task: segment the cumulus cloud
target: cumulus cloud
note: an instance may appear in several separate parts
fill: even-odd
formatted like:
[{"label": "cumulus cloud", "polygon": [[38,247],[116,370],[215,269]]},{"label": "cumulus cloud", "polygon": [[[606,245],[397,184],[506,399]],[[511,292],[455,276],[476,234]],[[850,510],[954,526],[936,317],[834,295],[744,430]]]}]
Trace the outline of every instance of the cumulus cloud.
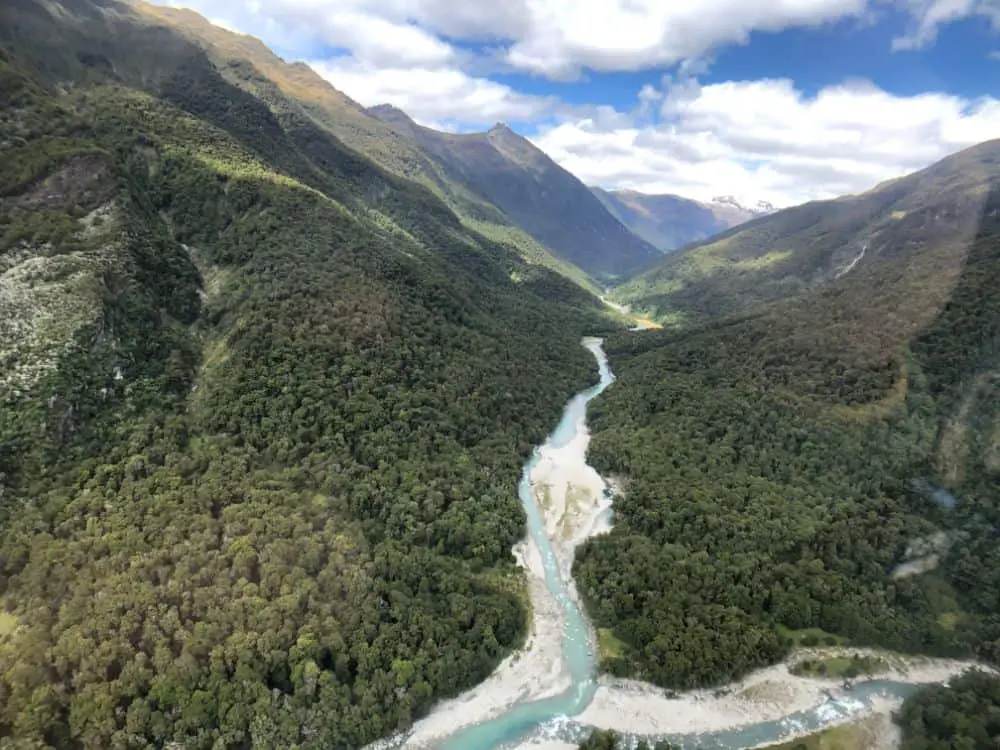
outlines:
[{"label": "cumulus cloud", "polygon": [[269,44],[280,41],[285,47],[291,40],[299,57],[314,49],[333,49],[369,66],[386,67],[430,66],[434,67],[459,64],[461,55],[448,41],[439,37],[434,31],[408,19],[406,14],[384,12],[393,4],[387,1],[383,7],[372,7],[370,0],[345,0],[332,3],[321,0],[270,0],[266,3],[255,0],[164,0],[167,4],[191,8],[211,16],[214,23],[260,37]]},{"label": "cumulus cloud", "polygon": [[574,77],[582,70],[609,71],[640,70],[700,59],[725,45],[745,43],[752,32],[775,32],[792,27],[812,27],[849,18],[864,18],[872,9],[894,7],[908,13],[913,20],[907,33],[893,42],[896,49],[912,49],[932,43],[941,25],[972,16],[984,16],[1000,29],[1000,4],[995,0],[776,0],[765,2],[742,0],[505,0],[498,2],[458,2],[451,0],[268,0],[162,0],[193,7],[248,33],[260,33],[268,20],[285,28],[290,35],[310,38],[323,45],[343,50],[364,63],[385,67],[456,65],[456,42],[490,43],[490,59],[497,58],[517,69],[556,79]]},{"label": "cumulus cloud", "polygon": [[935,41],[940,26],[965,18],[980,16],[989,20],[996,29],[1000,30],[1000,4],[995,0],[894,0],[897,4],[908,10],[913,19],[911,27],[906,34],[893,40],[893,49],[898,50],[920,49]]},{"label": "cumulus cloud", "polygon": [[401,108],[421,124],[447,127],[452,121],[472,125],[490,125],[498,121],[513,123],[534,121],[552,115],[561,105],[557,98],[522,94],[506,85],[484,78],[470,76],[456,69],[442,68],[375,68],[345,58],[310,63],[311,67],[343,92],[365,106],[389,103]]},{"label": "cumulus cloud", "polygon": [[[701,85],[699,79],[714,51],[728,44],[745,42],[751,33],[820,25],[849,18],[868,19],[874,10],[901,9],[913,20],[907,34],[894,43],[898,50],[930,45],[943,25],[965,17],[984,17],[1000,28],[1000,0],[624,0],[504,0],[500,2],[461,2],[442,0],[162,0],[198,9],[229,26],[276,44],[281,54],[306,59],[335,86],[366,106],[386,102],[403,108],[420,123],[448,129],[481,127],[499,120],[540,126],[537,144],[585,180],[608,186],[708,197],[723,191],[782,204],[866,189],[879,181],[922,167],[958,148],[1000,135],[1000,116],[996,100],[968,101],[939,92],[899,98],[860,81],[829,88],[807,98],[786,79]],[[552,96],[525,93],[489,76],[499,65],[555,79],[571,77],[584,70],[603,71],[670,69],[658,86],[644,85],[629,112],[598,105],[570,105]]]},{"label": "cumulus cloud", "polygon": [[865,10],[866,0],[783,0],[765,3],[742,0],[584,0],[542,0],[531,4],[532,15],[528,33],[517,39],[510,49],[508,59],[514,66],[552,77],[572,77],[582,66],[598,70],[632,70],[673,64],[685,59],[696,58],[722,45],[745,42],[752,31],[775,31],[794,26],[815,26],[850,16],[858,16]]},{"label": "cumulus cloud", "polygon": [[879,182],[919,169],[963,147],[1000,136],[1000,101],[988,97],[974,102],[938,92],[909,97],[895,96],[866,83],[829,87],[812,98],[804,95],[788,80],[743,81],[701,86],[696,95],[663,101],[661,122],[643,127],[602,128],[591,120],[568,121],[546,129],[534,138],[536,144],[585,181],[613,188],[628,187],[647,192],[677,193],[705,199],[724,192],[784,205],[866,190]]}]

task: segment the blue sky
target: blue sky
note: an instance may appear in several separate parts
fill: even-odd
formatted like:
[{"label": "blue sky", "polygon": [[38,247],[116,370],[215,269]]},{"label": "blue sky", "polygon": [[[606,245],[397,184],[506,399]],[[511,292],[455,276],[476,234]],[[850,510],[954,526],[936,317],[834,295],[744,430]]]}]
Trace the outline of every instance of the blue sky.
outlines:
[{"label": "blue sky", "polygon": [[482,130],[499,120],[508,123],[585,181],[607,187],[676,193],[702,199],[724,194],[783,205],[867,189],[878,182],[920,168],[966,146],[1000,136],[1000,0],[268,0],[172,0],[231,28],[258,36],[288,60],[305,60],[334,85],[364,105],[392,102],[427,126],[463,131]]}]

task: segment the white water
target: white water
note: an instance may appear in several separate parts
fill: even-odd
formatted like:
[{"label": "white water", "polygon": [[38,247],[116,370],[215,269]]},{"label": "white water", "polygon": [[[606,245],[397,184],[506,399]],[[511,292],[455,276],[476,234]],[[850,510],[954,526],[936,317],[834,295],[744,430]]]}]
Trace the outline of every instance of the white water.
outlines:
[{"label": "white water", "polygon": [[848,266],[837,274],[835,278],[838,279],[844,276],[852,271],[864,257],[869,246],[868,243],[863,243],[860,253],[854,258]]}]

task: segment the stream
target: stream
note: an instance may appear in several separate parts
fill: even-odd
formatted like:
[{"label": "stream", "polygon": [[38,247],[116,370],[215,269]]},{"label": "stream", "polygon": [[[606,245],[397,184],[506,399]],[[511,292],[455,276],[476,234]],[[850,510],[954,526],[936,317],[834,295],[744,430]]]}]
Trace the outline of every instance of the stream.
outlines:
[{"label": "stream", "polygon": [[[526,743],[550,741],[579,742],[592,730],[571,718],[584,712],[593,699],[598,688],[595,652],[592,631],[560,568],[553,542],[549,537],[542,508],[531,482],[532,472],[540,461],[540,449],[536,449],[524,467],[518,487],[519,496],[527,515],[528,533],[540,552],[545,584],[563,613],[562,665],[572,680],[569,688],[554,696],[517,702],[497,717],[459,730],[437,746],[443,750],[495,750],[524,747]],[[731,750],[780,741],[793,735],[815,730],[866,711],[876,696],[901,700],[916,690],[915,686],[901,682],[869,681],[845,689],[833,685],[817,706],[779,719],[706,734],[666,735],[646,736],[650,740],[667,739],[683,747],[705,750]],[[600,378],[598,383],[573,397],[566,405],[562,418],[546,442],[547,447],[561,448],[572,442],[580,430],[585,430],[587,405],[613,383],[614,378],[599,339],[586,339],[583,343],[597,360]],[[679,700],[676,710],[685,710]]]}]

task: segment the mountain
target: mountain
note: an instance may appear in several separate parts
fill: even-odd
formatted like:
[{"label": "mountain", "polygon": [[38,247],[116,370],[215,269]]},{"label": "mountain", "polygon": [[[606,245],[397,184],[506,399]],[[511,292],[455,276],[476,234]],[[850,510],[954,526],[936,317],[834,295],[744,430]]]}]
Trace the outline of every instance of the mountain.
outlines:
[{"label": "mountain", "polygon": [[734,314],[816,289],[848,276],[870,275],[885,263],[918,251],[942,264],[944,272],[935,285],[946,285],[961,265],[964,250],[979,224],[982,205],[1000,159],[1000,140],[976,146],[911,175],[882,184],[865,193],[829,201],[818,201],[765,215],[670,256],[615,290],[616,299],[664,320],[697,320]]},{"label": "mountain", "polygon": [[[448,205],[466,226],[510,247],[530,262],[554,269],[594,292],[597,287],[583,271],[554,254],[522,229],[493,204],[450,176],[445,169],[410,140],[376,118],[368,115],[361,106],[334,88],[305,63],[288,64],[255,38],[221,29],[191,10],[143,4],[135,6],[138,12],[159,24],[164,24],[201,48],[226,74],[229,81],[267,100],[272,96],[267,89],[275,88],[283,99],[294,102],[298,110],[343,142],[389,172],[424,185]],[[266,80],[260,83],[240,72],[245,68],[259,74]]]},{"label": "mountain", "polygon": [[567,261],[596,277],[606,279],[631,273],[651,263],[660,254],[650,244],[629,232],[577,178],[559,166],[529,141],[502,124],[498,124],[486,133],[462,134],[444,133],[420,126],[399,110],[388,105],[381,105],[367,110],[417,145],[437,162],[450,177],[497,206],[538,241]]},{"label": "mountain", "polygon": [[578,344],[582,335],[610,331],[598,300],[565,278],[467,226],[424,181],[407,180],[346,145],[334,130],[382,127],[302,69],[277,62],[245,36],[232,57],[163,19],[164,9],[113,0],[10,0],[0,5],[0,486],[0,738],[17,747],[360,747],[409,725],[438,701],[480,681],[528,635],[523,580],[509,550],[523,536],[525,519],[515,491],[522,461],[558,419],[565,398],[595,378],[593,358]]},{"label": "mountain", "polygon": [[772,213],[776,210],[770,202],[758,200],[750,204],[741,203],[735,196],[716,196],[709,204],[718,214],[739,217],[745,220],[750,217]]},{"label": "mountain", "polygon": [[720,199],[708,204],[673,195],[650,195],[631,190],[608,191],[592,186],[592,191],[610,212],[631,231],[663,252],[668,252],[725,231],[758,215],[755,211],[744,208],[735,203]]},{"label": "mountain", "polygon": [[578,588],[605,644],[602,668],[616,676],[641,678],[671,689],[714,686],[783,659],[794,646],[841,645],[1000,662],[1000,311],[1000,140],[961,152],[919,173],[886,183],[863,195],[810,204],[762,217],[671,257],[631,289],[636,299],[675,325],[659,331],[614,335],[604,342],[617,382],[592,405],[590,462],[602,474],[627,478],[614,502],[615,528],[579,549],[573,569]]}]

